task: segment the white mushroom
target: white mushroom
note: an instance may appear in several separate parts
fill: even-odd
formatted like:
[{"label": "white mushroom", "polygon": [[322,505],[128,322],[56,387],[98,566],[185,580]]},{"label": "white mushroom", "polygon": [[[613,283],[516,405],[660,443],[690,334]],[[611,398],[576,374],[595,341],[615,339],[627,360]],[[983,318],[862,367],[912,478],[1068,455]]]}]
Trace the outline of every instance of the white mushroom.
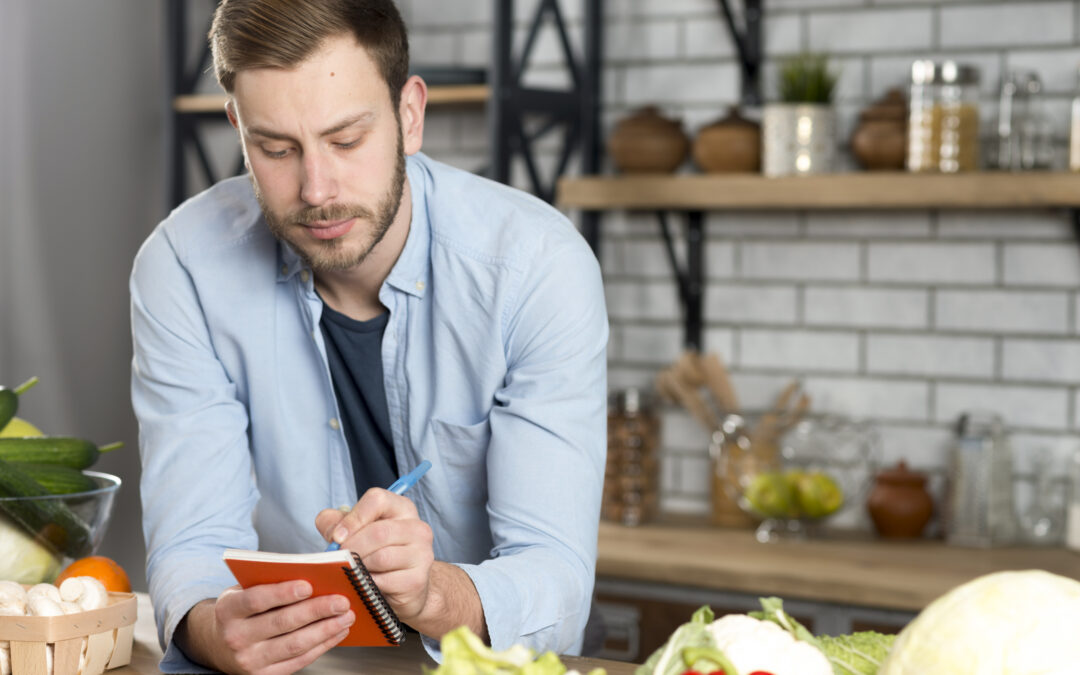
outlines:
[{"label": "white mushroom", "polygon": [[0,642],[0,675],[12,675],[12,670],[9,646],[9,642]]},{"label": "white mushroom", "polygon": [[11,581],[0,581],[0,616],[20,616],[25,614],[27,595],[25,589],[18,583]]},{"label": "white mushroom", "polygon": [[28,605],[28,615],[35,616],[59,616],[65,614],[59,602],[55,601],[50,598],[43,595],[36,595],[29,600]]},{"label": "white mushroom", "polygon": [[27,602],[35,597],[44,596],[58,603],[61,601],[59,590],[55,585],[47,583],[40,583],[33,586],[27,590]]},{"label": "white mushroom", "polygon": [[108,594],[103,584],[95,578],[86,576],[77,576],[65,579],[60,586],[60,595],[62,600],[77,603],[82,610],[91,610],[105,607],[108,603]]},{"label": "white mushroom", "polygon": [[76,603],[74,602],[65,601],[61,601],[60,605],[62,610],[65,615],[70,614],[76,614],[84,610]]}]

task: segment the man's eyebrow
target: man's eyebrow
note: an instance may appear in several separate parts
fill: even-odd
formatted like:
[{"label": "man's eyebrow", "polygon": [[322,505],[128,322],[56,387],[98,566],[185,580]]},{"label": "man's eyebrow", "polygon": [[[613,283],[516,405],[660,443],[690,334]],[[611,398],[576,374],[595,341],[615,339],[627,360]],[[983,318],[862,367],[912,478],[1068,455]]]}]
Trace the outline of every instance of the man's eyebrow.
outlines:
[{"label": "man's eyebrow", "polygon": [[[373,112],[369,111],[360,113],[348,117],[319,133],[320,137],[324,137],[332,135],[358,124],[370,124],[375,116]],[[255,135],[275,140],[296,141],[292,136],[278,132],[263,127],[253,126],[247,129],[248,135]]]}]

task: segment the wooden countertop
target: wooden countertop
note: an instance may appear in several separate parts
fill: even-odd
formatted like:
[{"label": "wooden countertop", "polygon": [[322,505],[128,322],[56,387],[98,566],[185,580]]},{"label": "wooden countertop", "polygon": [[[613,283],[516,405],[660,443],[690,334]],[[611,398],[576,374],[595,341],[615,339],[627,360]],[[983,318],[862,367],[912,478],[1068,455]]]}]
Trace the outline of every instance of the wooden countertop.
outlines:
[{"label": "wooden countertop", "polygon": [[974,549],[951,547],[936,541],[894,542],[874,540],[802,540],[762,544],[753,539],[753,531],[716,528],[701,524],[654,524],[630,527],[604,522],[600,526],[597,576],[607,577],[815,601],[917,611],[948,590],[981,575],[997,571],[1038,568],[1080,580],[1080,555],[1065,549],[1016,548]]},{"label": "wooden countertop", "polygon": [[[345,647],[333,649],[301,672],[318,675],[335,675],[348,672],[353,675],[422,675],[422,664],[434,669],[436,664],[428,657],[418,639],[410,639],[404,646],[397,648],[353,648]],[[147,593],[137,593],[138,605],[138,618],[135,627],[131,661],[128,666],[107,671],[107,675],[147,675],[160,672],[158,666],[162,653],[158,646],[152,608]],[[604,667],[609,675],[632,675],[635,665],[605,660],[563,656],[561,660],[570,668],[575,668],[584,673],[594,667]]]}]

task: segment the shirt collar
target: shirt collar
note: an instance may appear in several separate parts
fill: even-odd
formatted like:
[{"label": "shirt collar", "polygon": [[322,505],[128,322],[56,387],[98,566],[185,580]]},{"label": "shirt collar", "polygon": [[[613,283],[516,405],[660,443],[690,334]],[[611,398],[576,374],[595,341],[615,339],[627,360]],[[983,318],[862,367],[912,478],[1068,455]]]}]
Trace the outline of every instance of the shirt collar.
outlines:
[{"label": "shirt collar", "polygon": [[[429,246],[430,238],[430,226],[427,209],[428,173],[424,165],[422,152],[406,158],[406,172],[410,186],[412,210],[410,228],[404,248],[385,282],[398,290],[419,297],[423,296],[429,284],[430,270]],[[277,282],[287,281],[305,268],[303,259],[287,244],[278,240],[278,259]],[[263,227],[267,227],[264,216],[260,215]]]},{"label": "shirt collar", "polygon": [[422,298],[430,283],[430,240],[431,236],[429,216],[427,206],[427,193],[430,188],[429,177],[425,162],[426,158],[420,153],[406,158],[406,171],[410,186],[412,211],[410,229],[404,248],[386,280],[386,284],[402,292]]}]

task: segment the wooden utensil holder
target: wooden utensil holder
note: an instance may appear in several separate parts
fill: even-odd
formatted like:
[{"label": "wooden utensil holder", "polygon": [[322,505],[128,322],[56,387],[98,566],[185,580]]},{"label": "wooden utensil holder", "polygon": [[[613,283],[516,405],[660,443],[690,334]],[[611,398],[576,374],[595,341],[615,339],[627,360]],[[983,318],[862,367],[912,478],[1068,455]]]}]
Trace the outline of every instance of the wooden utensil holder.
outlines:
[{"label": "wooden utensil holder", "polygon": [[[109,605],[104,608],[66,615],[45,617],[35,616],[0,616],[0,642],[9,642],[12,675],[99,675],[106,670],[126,665],[130,662],[137,611],[137,602],[134,593],[109,592]],[[87,642],[85,662],[80,673],[79,667],[84,638]],[[53,646],[53,667],[50,674],[47,659],[48,646]]]}]

